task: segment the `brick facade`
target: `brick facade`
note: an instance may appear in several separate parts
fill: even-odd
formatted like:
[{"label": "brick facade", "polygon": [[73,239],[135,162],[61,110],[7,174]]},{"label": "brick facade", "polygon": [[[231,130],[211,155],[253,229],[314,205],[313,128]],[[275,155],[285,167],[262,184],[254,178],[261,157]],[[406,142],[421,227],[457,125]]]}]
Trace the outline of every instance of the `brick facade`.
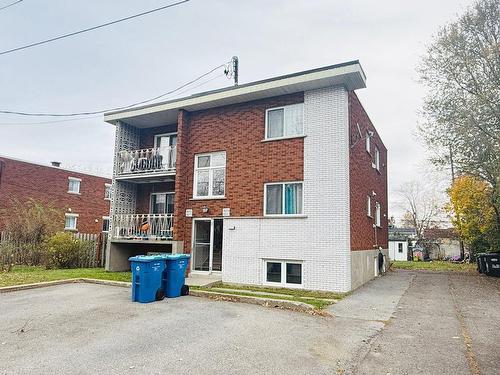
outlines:
[{"label": "brick facade", "polygon": [[[351,250],[368,250],[380,247],[388,249],[388,210],[387,187],[387,150],[355,93],[349,91],[349,116],[350,138],[350,210]],[[381,206],[381,227],[374,229],[375,217],[375,202],[379,202]],[[380,150],[380,172],[373,168],[375,145]],[[374,135],[371,139],[371,153],[367,152],[365,145],[365,137],[368,130],[373,131]],[[372,218],[367,215],[367,195],[371,196],[371,206]],[[376,196],[372,196],[372,191],[376,192]]]},{"label": "brick facade", "polygon": [[[276,141],[262,142],[265,135],[265,117],[266,109],[279,106],[303,102],[303,93],[295,94],[190,113],[183,111],[179,114],[177,142],[177,169],[175,191],[174,239],[183,240],[185,249],[189,252],[191,245],[191,218],[185,218],[185,209],[193,209],[193,217],[221,217],[223,207],[231,208],[231,217],[263,216],[263,205],[264,183],[271,182],[303,180],[303,138]],[[194,155],[217,151],[226,151],[226,166],[225,199],[213,199],[193,200]],[[202,206],[210,208],[208,213],[202,213]]]},{"label": "brick facade", "polygon": [[[22,203],[30,199],[51,205],[61,210],[61,230],[64,226],[64,213],[69,213],[78,214],[77,227],[78,231],[84,233],[100,233],[102,229],[102,216],[109,216],[110,206],[110,201],[105,199],[105,183],[111,183],[110,179],[66,170],[59,168],[47,166],[1,157],[0,158],[0,229],[5,221],[13,200],[17,200]],[[68,193],[68,177],[81,178],[80,195]]]}]

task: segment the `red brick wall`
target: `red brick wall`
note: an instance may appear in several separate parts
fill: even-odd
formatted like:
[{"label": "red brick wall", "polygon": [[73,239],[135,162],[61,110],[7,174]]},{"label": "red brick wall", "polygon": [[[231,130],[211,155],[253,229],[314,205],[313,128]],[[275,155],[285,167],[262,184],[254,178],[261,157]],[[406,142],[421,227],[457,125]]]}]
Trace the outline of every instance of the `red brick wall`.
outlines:
[{"label": "red brick wall", "polygon": [[[109,216],[110,202],[104,199],[105,189],[105,183],[111,183],[110,179],[67,171],[62,169],[45,166],[4,158],[0,158],[2,165],[0,177],[0,228],[8,215],[8,211],[13,199],[24,202],[30,199],[50,204],[61,210],[61,225],[63,230],[64,224],[64,213],[71,207],[71,213],[79,214],[77,225],[78,231],[84,233],[99,233],[102,229],[102,216]],[[81,178],[80,195],[68,194],[68,177]]]},{"label": "red brick wall", "polygon": [[[231,216],[263,216],[263,195],[264,183],[269,182],[303,180],[303,138],[266,142],[262,142],[265,135],[265,113],[266,109],[278,106],[303,102],[303,93],[284,96],[190,113],[183,111],[179,112],[177,160],[174,237],[184,241],[185,250],[190,251],[192,219],[185,217],[185,209],[193,209],[193,217],[222,217],[222,207],[231,208]],[[193,192],[194,158],[196,154],[216,151],[226,151],[226,181],[225,185],[226,199],[213,200],[192,200]],[[202,211],[204,205],[210,209],[205,215]]]},{"label": "red brick wall", "polygon": [[[350,151],[350,200],[351,250],[366,250],[380,247],[388,249],[388,232],[387,207],[388,203],[387,194],[387,151],[379,136],[359,100],[354,92],[349,92],[349,101]],[[381,206],[381,228],[372,228],[375,221],[375,202],[379,202]],[[371,140],[371,154],[366,151],[365,144],[365,135],[367,130],[374,131],[374,136]],[[374,149],[376,145],[380,151],[380,172],[371,166],[374,161]],[[373,190],[377,195],[372,197],[372,217],[367,217],[367,195],[371,195]],[[361,131],[361,139],[358,132],[357,123]]]}]

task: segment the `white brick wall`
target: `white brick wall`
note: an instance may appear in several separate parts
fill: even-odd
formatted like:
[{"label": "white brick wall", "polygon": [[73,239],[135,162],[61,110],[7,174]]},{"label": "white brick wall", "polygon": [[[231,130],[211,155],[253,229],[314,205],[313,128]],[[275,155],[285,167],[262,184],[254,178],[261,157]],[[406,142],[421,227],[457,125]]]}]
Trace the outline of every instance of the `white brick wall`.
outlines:
[{"label": "white brick wall", "polygon": [[305,92],[304,100],[304,124],[306,137],[304,141],[304,212],[307,218],[289,218],[283,219],[259,218],[249,219],[227,218],[224,224],[223,265],[223,280],[227,282],[261,284],[263,280],[263,259],[286,259],[303,261],[303,282],[306,289],[341,291],[351,290],[351,271],[349,207],[349,152],[348,129],[348,99],[346,90],[341,87],[331,87]]}]

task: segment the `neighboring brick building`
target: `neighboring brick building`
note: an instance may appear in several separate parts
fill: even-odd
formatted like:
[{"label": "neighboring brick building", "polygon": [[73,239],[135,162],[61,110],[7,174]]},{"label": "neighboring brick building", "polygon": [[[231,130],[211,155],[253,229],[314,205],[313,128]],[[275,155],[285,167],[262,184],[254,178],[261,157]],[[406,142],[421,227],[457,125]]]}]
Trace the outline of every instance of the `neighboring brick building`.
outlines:
[{"label": "neighboring brick building", "polygon": [[110,197],[111,191],[111,179],[68,170],[58,167],[56,162],[51,166],[0,156],[0,231],[8,217],[9,208],[17,201],[22,204],[31,199],[45,204],[49,204],[56,208],[61,210],[61,225],[65,225],[66,230],[84,233],[98,233],[109,228]]},{"label": "neighboring brick building", "polygon": [[353,90],[365,87],[365,76],[358,62],[354,61],[200,94],[163,103],[107,114],[104,120],[116,126],[111,235],[107,264],[109,270],[128,269],[128,256],[153,251],[192,253],[191,273],[220,273],[222,281],[337,291],[350,291],[376,275],[379,247],[387,255],[387,151]]}]

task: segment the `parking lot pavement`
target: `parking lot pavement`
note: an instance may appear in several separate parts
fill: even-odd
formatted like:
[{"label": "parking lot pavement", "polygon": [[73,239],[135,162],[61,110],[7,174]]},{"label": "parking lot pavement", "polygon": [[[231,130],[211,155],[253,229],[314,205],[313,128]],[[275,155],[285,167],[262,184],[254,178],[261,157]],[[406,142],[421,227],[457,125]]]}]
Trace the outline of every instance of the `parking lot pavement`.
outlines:
[{"label": "parking lot pavement", "polygon": [[369,350],[356,364],[355,372],[359,374],[444,374],[500,374],[500,280],[483,276],[462,274],[440,274],[425,272],[407,272],[414,277],[410,285],[398,304],[395,315],[378,335],[371,340]]},{"label": "parking lot pavement", "polygon": [[261,374],[341,374],[348,373],[371,374],[497,374],[500,351],[499,343],[500,321],[500,280],[478,276],[439,274],[401,271],[373,280],[331,308],[334,317],[321,317],[251,305],[209,300],[190,296],[148,304],[130,303],[130,291],[124,288],[87,284],[71,284],[0,294],[0,374],[166,374]]},{"label": "parking lot pavement", "polygon": [[363,340],[381,328],[381,322],[360,322],[343,318],[320,317],[251,305],[217,301],[193,297],[184,297],[148,304],[133,303],[129,301],[130,291],[124,288],[86,284],[70,284],[51,287],[0,294],[0,374],[100,374],[166,374],[219,374],[223,373],[240,374],[263,373],[317,374],[334,373],[349,362],[352,354]]}]

